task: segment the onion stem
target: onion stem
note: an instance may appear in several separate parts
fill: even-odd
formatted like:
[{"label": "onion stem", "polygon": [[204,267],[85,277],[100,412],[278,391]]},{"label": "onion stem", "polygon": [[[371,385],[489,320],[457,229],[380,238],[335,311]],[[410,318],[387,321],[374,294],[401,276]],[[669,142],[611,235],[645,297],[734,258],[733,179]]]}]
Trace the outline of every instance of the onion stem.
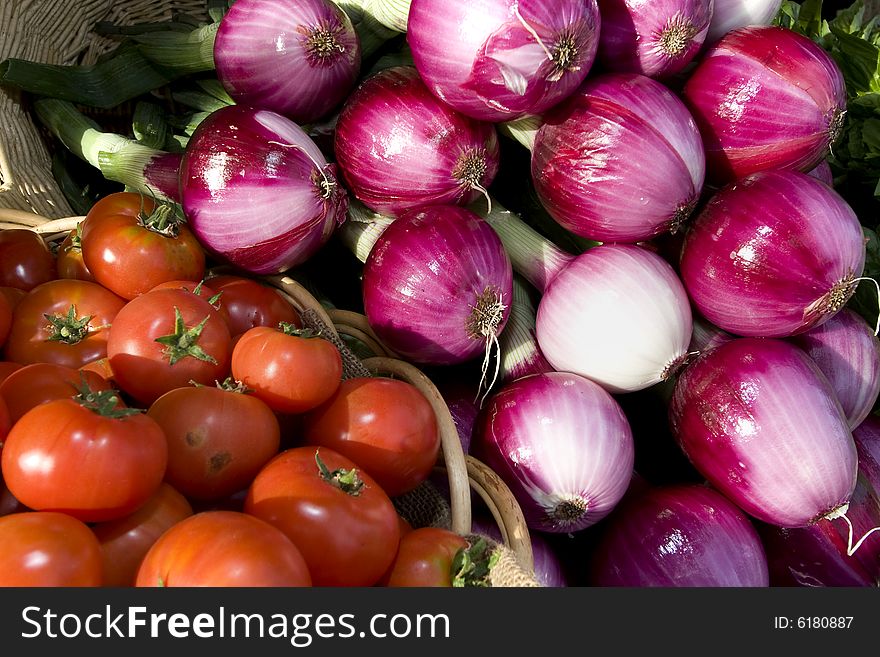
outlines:
[{"label": "onion stem", "polygon": [[355,256],[360,262],[365,263],[373,247],[386,228],[393,222],[394,218],[385,216],[374,212],[355,199],[350,199],[348,216],[348,220],[338,228],[336,233],[341,241]]},{"label": "onion stem", "polygon": [[498,234],[515,270],[541,292],[544,292],[551,280],[574,258],[537,232],[516,215],[505,208],[494,198],[490,212],[471,205],[471,208],[487,221]]},{"label": "onion stem", "polygon": [[513,279],[513,289],[508,320],[499,338],[501,351],[500,366],[502,380],[508,382],[530,374],[548,372],[553,370],[540,351],[535,334],[536,322],[536,308],[529,285],[521,276],[515,275]]},{"label": "onion stem", "polygon": [[34,101],[34,112],[39,119],[71,152],[101,171],[105,178],[118,182],[144,193],[153,195],[160,200],[174,199],[165,193],[169,188],[162,183],[172,174],[176,183],[176,169],[180,156],[153,149],[121,135],[105,132],[94,122],[83,115],[68,101],[47,98]]},{"label": "onion stem", "polygon": [[142,101],[136,104],[132,120],[132,131],[137,141],[148,148],[157,149],[162,149],[166,143],[168,130],[164,112],[160,106],[152,102]]},{"label": "onion stem", "polygon": [[168,30],[130,37],[136,42],[141,53],[153,63],[181,75],[214,70],[213,48],[220,22],[215,22],[195,29],[189,32],[182,32],[178,30]]},{"label": "onion stem", "polygon": [[387,41],[399,35],[400,31],[392,29],[382,23],[376,16],[371,6],[371,0],[335,0],[335,4],[346,13],[352,22],[360,40],[362,59],[369,58]]},{"label": "onion stem", "polygon": [[379,23],[388,28],[404,34],[407,30],[408,13],[410,8],[411,0],[362,0],[368,11],[370,11]]},{"label": "onion stem", "polygon": [[498,127],[499,132],[523,145],[529,150],[533,150],[535,140],[538,130],[542,123],[542,117],[535,115],[527,115],[514,120],[500,123],[499,122]]}]

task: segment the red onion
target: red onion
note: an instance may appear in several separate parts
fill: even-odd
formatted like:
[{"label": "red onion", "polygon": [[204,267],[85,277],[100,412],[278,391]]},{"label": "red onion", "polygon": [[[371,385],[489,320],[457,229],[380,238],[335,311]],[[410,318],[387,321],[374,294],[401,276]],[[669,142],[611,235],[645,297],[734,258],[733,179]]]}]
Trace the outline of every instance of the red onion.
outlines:
[{"label": "red onion", "polygon": [[383,70],[367,79],[347,100],[337,123],[334,148],[339,165],[353,194],[367,206],[383,214],[396,215],[409,208],[435,204],[466,204],[475,200],[490,185],[498,170],[499,146],[494,126],[468,117],[452,109],[432,95],[413,67],[400,66]]},{"label": "red onion", "polygon": [[[535,576],[541,586],[549,588],[557,588],[568,587],[572,585],[570,579],[566,573],[563,565],[552,545],[540,534],[536,532],[530,532],[529,537],[532,549]],[[475,516],[472,523],[472,532],[489,537],[499,543],[503,542],[503,537],[494,519]]]},{"label": "red onion", "polygon": [[708,50],[686,82],[683,93],[700,129],[706,149],[707,176],[714,184],[722,184],[761,170],[783,168],[805,171],[814,167],[826,154],[841,130],[846,103],[844,80],[836,64],[822,48],[807,37],[777,26],[743,27],[729,33]]},{"label": "red onion", "polygon": [[514,119],[528,113],[541,113],[558,103],[574,91],[587,75],[594,61],[599,38],[600,18],[596,0],[412,0],[407,27],[407,37],[416,67],[433,93],[459,111],[478,119],[496,122]]},{"label": "red onion", "polygon": [[860,224],[854,212],[840,196],[826,185],[807,175],[790,171],[765,171],[747,177],[717,193],[695,221],[683,245],[680,266],[682,279],[697,308],[710,322],[730,332],[746,336],[783,337],[805,331],[826,321],[843,307],[853,293],[864,266],[865,244]]},{"label": "red onion", "polygon": [[361,56],[358,36],[348,16],[330,0],[237,0],[221,20],[214,44],[214,60],[219,81],[237,103],[277,112],[299,123],[311,122],[324,116],[345,98],[353,86],[360,70]]},{"label": "red onion", "polygon": [[685,289],[671,266],[655,253],[636,245],[606,244],[594,247],[576,257],[566,253],[545,239],[520,219],[493,201],[493,209],[485,217],[500,236],[516,270],[543,294],[537,311],[536,336],[543,355],[556,370],[576,373],[595,381],[611,392],[630,392],[646,388],[671,377],[687,358],[692,329],[691,309]]},{"label": "red onion", "polygon": [[203,121],[191,137],[181,164],[180,177],[182,205],[190,226],[206,248],[243,270],[258,274],[277,273],[304,262],[328,240],[336,225],[344,221],[348,197],[336,179],[334,165],[328,163],[313,141],[293,122],[276,113],[237,105],[219,109]]},{"label": "red onion", "polygon": [[876,492],[880,493],[880,418],[876,415],[870,415],[852,431],[859,457],[859,470]]},{"label": "red onion", "polygon": [[880,342],[866,323],[857,313],[846,308],[825,323],[791,339],[793,343],[802,348],[814,360],[828,380],[843,408],[850,429],[854,429],[868,416],[880,393]]},{"label": "red onion", "polygon": [[670,405],[670,422],[677,441],[696,468],[716,488],[752,516],[768,523],[786,527],[800,527],[844,514],[855,486],[857,471],[856,448],[838,400],[816,364],[800,349],[782,340],[742,338],[724,344],[701,355],[680,374]]},{"label": "red onion", "polygon": [[710,323],[704,318],[697,313],[693,314],[693,330],[692,337],[689,348],[691,351],[700,352],[707,351],[711,349],[735,338],[735,337]]},{"label": "red onion", "polygon": [[769,585],[767,561],[759,536],[747,517],[732,503],[714,490],[698,485],[678,485],[652,489],[620,506],[612,515],[590,563],[591,584],[597,586],[652,587],[765,587]]},{"label": "red onion", "polygon": [[598,57],[606,70],[638,73],[651,77],[666,77],[681,71],[698,53],[706,37],[713,11],[713,0],[599,0],[601,27]]},{"label": "red onion", "polygon": [[441,394],[449,410],[457,430],[464,453],[469,453],[475,424],[479,411],[475,402],[478,391],[476,386],[471,384],[455,372],[450,377],[439,380],[432,379]]},{"label": "red onion", "polygon": [[815,167],[806,173],[809,175],[821,181],[831,187],[833,187],[833,175],[828,161],[824,159]]},{"label": "red onion", "polygon": [[453,364],[467,361],[481,354],[488,356],[508,318],[512,284],[511,263],[499,239],[490,226],[471,211],[461,207],[446,205],[426,207],[405,212],[385,229],[370,252],[363,272],[363,298],[366,317],[380,339],[397,353],[418,363]]},{"label": "red onion", "polygon": [[644,76],[633,74],[609,74],[590,79],[567,101],[548,115],[537,133],[532,151],[531,171],[537,193],[543,205],[558,223],[577,235],[600,241],[634,242],[649,239],[663,232],[676,232],[693,211],[703,185],[705,164],[702,141],[694,121],[683,103],[666,87]]},{"label": "red onion", "polygon": [[706,43],[710,44],[716,41],[732,30],[742,27],[760,25],[769,25],[777,14],[783,0],[714,0],[714,6],[708,33],[706,37]]},{"label": "red onion", "polygon": [[576,532],[594,524],[606,516],[622,498],[631,480],[634,456],[632,435],[625,415],[612,396],[590,380],[572,373],[554,372],[524,377],[499,389],[483,410],[475,428],[474,452],[507,483],[521,507],[530,529],[558,533]]}]

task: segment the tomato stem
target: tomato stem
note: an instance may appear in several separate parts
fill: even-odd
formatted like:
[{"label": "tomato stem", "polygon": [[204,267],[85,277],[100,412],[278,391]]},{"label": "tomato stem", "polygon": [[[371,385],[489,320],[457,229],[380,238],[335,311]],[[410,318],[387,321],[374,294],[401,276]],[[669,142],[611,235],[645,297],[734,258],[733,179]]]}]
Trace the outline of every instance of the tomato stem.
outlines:
[{"label": "tomato stem", "polygon": [[182,359],[188,356],[217,365],[216,359],[202,349],[197,342],[210,316],[206,316],[199,324],[191,328],[187,328],[179,309],[175,305],[175,329],[174,333],[156,338],[155,341],[166,346],[164,353],[172,366]]},{"label": "tomato stem", "polygon": [[294,324],[289,322],[279,322],[278,329],[287,335],[305,338],[310,338],[323,337],[322,331],[320,329],[306,328],[301,328]]},{"label": "tomato stem", "polygon": [[252,392],[252,389],[248,388],[242,381],[237,380],[232,377],[228,377],[222,382],[217,382],[216,384],[219,389],[229,392],[244,394]]},{"label": "tomato stem", "polygon": [[338,488],[347,494],[354,496],[359,496],[364,484],[358,475],[356,469],[344,470],[346,469],[338,469],[331,472],[320,457],[317,450],[315,456],[316,462],[322,479],[328,483]]},{"label": "tomato stem", "polygon": [[493,548],[485,538],[481,537],[467,547],[460,548],[453,559],[450,575],[453,587],[489,587],[489,576],[499,557],[499,553]]},{"label": "tomato stem", "polygon": [[161,203],[156,206],[151,214],[145,216],[142,211],[139,217],[139,223],[145,228],[162,235],[171,238],[177,237],[179,233],[179,227],[185,220],[182,212],[177,205],[166,203]]},{"label": "tomato stem", "polygon": [[71,305],[66,315],[58,314],[44,314],[44,318],[50,323],[47,329],[50,334],[46,341],[57,342],[62,342],[69,345],[77,344],[87,337],[91,331],[89,323],[93,316],[91,315],[77,318],[75,305]]},{"label": "tomato stem", "polygon": [[81,382],[76,388],[78,394],[72,398],[83,407],[103,417],[114,419],[120,419],[142,413],[143,409],[123,407],[118,406],[120,400],[118,391],[112,389],[108,390],[96,391],[91,388],[83,375],[81,375]]}]

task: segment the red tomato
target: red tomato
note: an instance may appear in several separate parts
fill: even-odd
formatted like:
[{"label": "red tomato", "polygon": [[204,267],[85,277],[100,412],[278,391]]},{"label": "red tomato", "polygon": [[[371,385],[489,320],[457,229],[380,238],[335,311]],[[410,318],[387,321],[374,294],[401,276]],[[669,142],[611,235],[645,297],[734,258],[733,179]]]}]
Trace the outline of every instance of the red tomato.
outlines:
[{"label": "red tomato", "polygon": [[110,365],[109,358],[105,357],[87,363],[78,369],[84,372],[91,372],[101,377],[108,382],[114,382],[114,378],[112,369]]},{"label": "red tomato", "polygon": [[92,531],[82,522],[66,514],[51,512],[23,512],[0,517],[0,544],[3,548],[0,552],[0,587],[67,587],[98,586],[102,585],[100,546]]},{"label": "red tomato", "polygon": [[437,460],[440,447],[440,439],[435,415],[429,402],[416,387],[404,381],[378,377],[345,380],[330,399],[304,417],[304,435],[309,444],[327,447],[344,455],[356,463],[378,482],[390,497],[396,497],[415,488],[429,476]]},{"label": "red tomato", "polygon": [[2,397],[0,397],[0,448],[1,450],[7,434],[12,425],[12,422],[8,408]]},{"label": "red tomato", "polygon": [[304,337],[268,327],[255,327],[243,334],[236,344],[232,354],[232,376],[243,383],[274,410],[284,413],[301,413],[312,409],[330,398],[341,383],[342,361],[339,351],[332,343],[319,337]]},{"label": "red tomato", "polygon": [[113,323],[108,342],[108,358],[117,384],[141,403],[149,406],[163,394],[176,388],[189,386],[191,381],[205,385],[211,385],[226,378],[229,368],[230,346],[231,341],[227,326],[216,310],[205,300],[185,290],[177,289],[164,289],[148,292],[129,302],[119,313]]},{"label": "red tomato", "polygon": [[0,361],[0,384],[2,384],[5,379],[14,372],[22,368],[23,366],[22,364],[9,361]]},{"label": "red tomato", "polygon": [[451,531],[441,528],[425,527],[408,532],[401,540],[397,556],[391,569],[385,585],[389,587],[452,587],[452,563],[458,551],[468,547],[468,542],[461,536]]},{"label": "red tomato", "polygon": [[106,356],[109,327],[126,302],[120,297],[95,283],[77,280],[58,279],[43,284],[30,291],[17,305],[5,350],[8,359],[20,363],[50,362],[76,369],[89,362]]},{"label": "red tomato", "polygon": [[280,442],[279,424],[272,410],[257,398],[234,391],[205,386],[175,389],[161,396],[147,412],[163,428],[168,444],[169,454],[165,479],[185,495],[195,499],[212,500],[223,498],[247,487],[262,467],[277,453]]},{"label": "red tomato", "polygon": [[[119,192],[103,197],[90,209],[82,226],[81,246],[85,264],[99,283],[126,299],[132,299],[163,282],[171,280],[202,280],[206,263],[204,251],[186,224],[168,222],[170,206],[165,205],[158,207],[149,199],[135,193]],[[164,217],[167,234],[158,231]]]},{"label": "red tomato", "polygon": [[138,569],[145,555],[160,536],[174,525],[193,514],[193,510],[186,498],[167,483],[163,483],[155,494],[147,502],[131,515],[115,520],[96,524],[91,527],[101,546],[103,566],[103,582],[104,586],[129,587],[134,585]]},{"label": "red tomato", "polygon": [[0,295],[0,348],[4,345],[9,334],[11,328],[13,316],[13,305],[5,295]]},{"label": "red tomato", "polygon": [[59,246],[56,255],[57,274],[59,278],[80,280],[96,282],[94,277],[86,266],[82,255],[80,230],[82,223],[81,221],[78,228],[71,230]]},{"label": "red tomato", "polygon": [[232,275],[217,275],[209,278],[207,282],[215,290],[221,293],[220,304],[227,312],[230,332],[233,337],[240,335],[252,328],[259,326],[277,328],[282,321],[298,327],[302,325],[298,314],[287,300],[274,288],[249,278]]},{"label": "red tomato", "polygon": [[357,470],[350,460],[328,449],[320,449],[319,458],[327,470],[320,470],[314,447],[303,447],[288,450],[278,455],[263,468],[251,485],[245,503],[245,512],[265,520],[282,530],[301,549],[315,586],[371,586],[377,582],[394,559],[400,536],[398,516],[390,499],[369,475]]},{"label": "red tomato", "polygon": [[137,587],[295,587],[312,586],[309,572],[298,548],[279,530],[258,518],[232,511],[210,511],[197,514],[178,523],[163,534],[149,550],[138,571],[136,582]]},{"label": "red tomato", "polygon": [[20,503],[9,491],[0,475],[0,517],[21,512],[29,511],[29,509]]},{"label": "red tomato", "polygon": [[93,372],[82,372],[59,365],[38,363],[25,366],[15,371],[0,383],[0,395],[6,403],[13,423],[17,422],[23,415],[33,408],[46,402],[61,399],[70,399],[77,395],[84,375],[89,388],[96,391],[107,390],[111,387],[104,379]]},{"label": "red tomato", "polygon": [[0,231],[0,285],[21,289],[27,291],[56,277],[56,268],[55,259],[43,240],[36,232],[24,229],[8,229]]},{"label": "red tomato", "polygon": [[213,288],[201,282],[176,280],[161,283],[150,290],[167,289],[174,289],[185,290],[198,296],[209,302],[220,314],[223,318],[225,323],[229,326],[228,313],[226,309],[220,302],[221,295]]},{"label": "red tomato", "polygon": [[162,481],[167,461],[167,444],[161,428],[153,419],[136,411],[132,414],[121,414],[134,409],[120,409],[115,402],[115,390],[91,394],[92,400],[65,399],[48,402],[32,409],[17,421],[9,433],[0,458],[3,477],[11,493],[21,502],[32,509],[62,511],[86,522],[96,522],[121,518],[134,512],[155,493]]}]

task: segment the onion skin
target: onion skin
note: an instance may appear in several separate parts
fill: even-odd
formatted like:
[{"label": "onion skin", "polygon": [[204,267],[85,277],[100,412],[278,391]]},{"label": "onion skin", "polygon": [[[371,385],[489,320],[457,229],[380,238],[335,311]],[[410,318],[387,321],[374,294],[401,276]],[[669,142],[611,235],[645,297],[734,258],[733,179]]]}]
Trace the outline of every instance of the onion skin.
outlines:
[{"label": "onion skin", "polygon": [[817,165],[837,138],[846,104],[844,80],[838,67],[822,48],[809,39],[792,31],[777,26],[742,27],[729,33],[706,52],[684,86],[683,95],[700,129],[706,150],[708,180],[715,185],[722,185],[757,171],[772,169],[790,169],[806,171]]},{"label": "onion skin", "polygon": [[819,367],[800,349],[782,340],[738,338],[703,354],[684,369],[676,384],[669,410],[671,428],[679,444],[694,466],[714,487],[754,518],[783,527],[805,527],[832,513],[849,502],[857,481],[857,450],[840,405]]},{"label": "onion skin", "polygon": [[853,437],[855,441],[859,458],[859,470],[876,492],[880,493],[880,417],[871,414],[853,431]]},{"label": "onion skin", "polygon": [[809,175],[821,181],[831,187],[833,187],[833,175],[829,164],[827,160],[823,160],[815,167],[806,173]]},{"label": "onion skin", "polygon": [[226,90],[237,103],[274,111],[298,123],[312,122],[324,116],[344,99],[353,86],[360,71],[361,54],[358,36],[348,16],[334,4],[326,0],[237,0],[221,21],[214,44],[214,60],[218,78]]},{"label": "onion skin", "polygon": [[571,98],[548,114],[537,133],[532,153],[531,172],[539,198],[552,217],[566,229],[580,236],[603,242],[635,242],[649,239],[665,232],[676,232],[690,215],[703,187],[705,168],[703,145],[696,124],[684,104],[665,86],[641,74],[605,74],[589,79]]},{"label": "onion skin", "polygon": [[598,56],[605,70],[637,73],[650,77],[661,78],[677,74],[697,55],[706,37],[713,12],[714,0],[600,0],[601,26]]},{"label": "onion skin", "polygon": [[[407,37],[417,69],[433,93],[460,112],[484,121],[499,122],[545,111],[571,94],[585,78],[594,61],[599,40],[600,16],[596,0],[412,0],[408,16]],[[517,8],[529,28],[516,15]],[[540,35],[541,43],[536,42],[534,34]]]},{"label": "onion skin", "polygon": [[476,200],[493,181],[499,167],[499,145],[496,130],[492,124],[475,120],[456,111],[433,96],[419,76],[415,68],[402,66],[386,69],[367,79],[347,100],[337,123],[334,146],[338,163],[353,194],[371,209],[388,216],[396,216],[405,210],[426,205],[445,204],[466,205]]},{"label": "onion skin", "polygon": [[846,282],[862,275],[865,258],[865,244],[858,218],[842,197],[821,182],[804,174],[790,171],[765,171],[750,176],[717,192],[692,225],[683,246],[680,265],[681,277],[695,306],[710,322],[727,331],[743,336],[786,337],[803,332],[826,321],[843,307],[856,287]]},{"label": "onion skin", "polygon": [[336,181],[334,164],[328,164],[315,144],[295,123],[276,113],[237,105],[219,109],[202,122],[191,137],[181,164],[180,177],[182,205],[190,226],[204,247],[237,267],[255,274],[280,273],[307,260],[328,240],[336,226],[344,221],[348,204],[346,192]]},{"label": "onion skin", "polygon": [[490,399],[476,423],[473,449],[475,453],[507,483],[521,507],[530,529],[555,533],[575,532],[595,524],[609,513],[624,495],[632,477],[634,454],[632,435],[627,419],[617,402],[597,384],[575,374],[554,372],[527,376],[505,386]]},{"label": "onion skin", "polygon": [[866,322],[855,311],[845,308],[822,325],[792,338],[792,342],[801,348],[814,360],[828,380],[843,408],[850,430],[854,429],[868,416],[880,393],[880,342]]},{"label": "onion skin", "polygon": [[777,14],[782,4],[782,0],[714,0],[714,6],[711,20],[705,43],[712,44],[729,32],[740,27],[759,25],[769,25]]},{"label": "onion skin", "polygon": [[670,377],[687,356],[692,330],[691,310],[685,290],[671,266],[659,256],[636,245],[606,244],[591,249],[574,259],[551,280],[539,304],[536,329],[538,343],[546,359],[558,371],[570,371],[592,379],[611,392],[630,392],[646,388]]},{"label": "onion skin", "polygon": [[716,491],[701,485],[677,485],[652,489],[620,506],[611,517],[590,562],[591,585],[609,587],[764,587],[770,585],[766,557],[759,536],[747,517],[732,503]]},{"label": "onion skin", "polygon": [[473,331],[469,324],[475,316],[474,307],[500,300],[504,306],[492,328],[496,335],[502,331],[509,315],[509,303],[512,293],[512,266],[500,240],[491,227],[471,211],[457,206],[446,205],[425,207],[405,212],[384,231],[369,254],[363,273],[363,297],[365,313],[370,325],[385,344],[405,358],[423,364],[448,365],[466,362],[484,353],[488,347],[486,336]]}]

